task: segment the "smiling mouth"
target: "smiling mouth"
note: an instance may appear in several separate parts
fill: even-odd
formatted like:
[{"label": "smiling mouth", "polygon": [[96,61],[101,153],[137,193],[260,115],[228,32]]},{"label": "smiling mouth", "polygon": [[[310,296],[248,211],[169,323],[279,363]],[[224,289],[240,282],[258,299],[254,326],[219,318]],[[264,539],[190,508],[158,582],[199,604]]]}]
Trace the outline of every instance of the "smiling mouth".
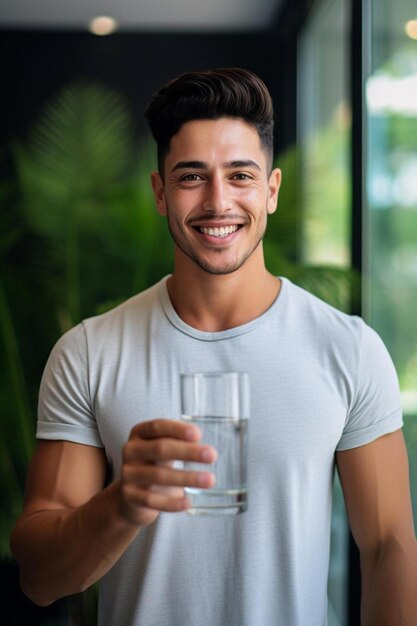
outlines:
[{"label": "smiling mouth", "polygon": [[200,232],[206,235],[217,237],[225,237],[237,231],[240,226],[236,224],[222,227],[206,227],[200,226],[196,227]]}]

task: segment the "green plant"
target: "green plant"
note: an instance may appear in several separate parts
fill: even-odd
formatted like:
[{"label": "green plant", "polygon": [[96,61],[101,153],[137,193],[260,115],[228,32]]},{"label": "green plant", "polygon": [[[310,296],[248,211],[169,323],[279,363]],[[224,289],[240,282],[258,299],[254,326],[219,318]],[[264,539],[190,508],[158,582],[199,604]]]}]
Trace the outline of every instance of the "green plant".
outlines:
[{"label": "green plant", "polygon": [[64,90],[47,108],[35,126],[27,142],[13,145],[11,150],[16,180],[4,182],[0,188],[1,209],[0,218],[0,361],[3,374],[0,382],[0,465],[2,473],[0,531],[0,556],[9,557],[9,538],[11,527],[22,505],[25,475],[34,446],[35,419],[37,390],[43,365],[53,344],[61,334],[85,317],[105,310],[143,288],[169,270],[171,257],[168,234],[161,219],[153,208],[152,193],[148,182],[149,172],[153,169],[154,157],[150,142],[146,139],[139,150],[135,147],[128,108],[119,96],[106,89],[78,83]]},{"label": "green plant", "polygon": [[[27,145],[15,147],[14,151],[20,190],[22,195],[22,209],[31,231],[45,239],[60,280],[54,282],[55,296],[59,303],[57,313],[62,331],[75,324],[104,300],[113,301],[118,298],[127,296],[146,285],[158,229],[158,217],[153,208],[152,194],[148,180],[154,157],[148,140],[144,141],[139,151],[134,146],[131,119],[126,105],[118,95],[101,88],[80,83],[66,88],[47,109],[35,128]],[[107,277],[103,281],[103,269]]]},{"label": "green plant", "polygon": [[1,206],[5,208],[0,212],[0,360],[2,373],[0,387],[0,436],[0,465],[2,480],[2,486],[0,490],[0,559],[9,554],[8,540],[12,523],[18,514],[22,505],[24,475],[33,450],[34,432],[34,423],[18,339],[14,317],[13,304],[8,296],[7,286],[17,281],[17,273],[10,260],[11,254],[22,237],[23,229],[17,218],[10,210],[10,202],[13,196],[13,185],[4,183],[0,189]]}]

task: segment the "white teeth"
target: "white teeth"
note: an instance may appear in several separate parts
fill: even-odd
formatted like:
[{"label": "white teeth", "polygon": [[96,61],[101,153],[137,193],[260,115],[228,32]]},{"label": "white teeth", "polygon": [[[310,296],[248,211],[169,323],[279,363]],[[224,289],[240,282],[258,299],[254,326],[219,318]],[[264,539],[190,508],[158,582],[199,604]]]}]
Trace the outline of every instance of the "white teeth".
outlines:
[{"label": "white teeth", "polygon": [[227,226],[218,228],[217,227],[213,228],[200,227],[200,231],[205,234],[208,235],[218,237],[224,237],[234,232],[238,229],[238,225],[229,225],[231,226]]}]

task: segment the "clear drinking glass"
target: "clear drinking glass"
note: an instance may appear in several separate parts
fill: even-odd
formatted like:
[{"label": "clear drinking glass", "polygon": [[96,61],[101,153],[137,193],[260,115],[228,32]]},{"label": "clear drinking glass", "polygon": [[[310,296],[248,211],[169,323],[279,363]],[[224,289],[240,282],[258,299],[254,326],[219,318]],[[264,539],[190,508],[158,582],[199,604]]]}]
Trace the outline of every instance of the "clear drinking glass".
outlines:
[{"label": "clear drinking glass", "polygon": [[188,470],[213,472],[216,477],[216,485],[210,489],[186,488],[185,491],[193,506],[187,511],[193,515],[218,515],[237,514],[247,510],[247,431],[249,413],[249,377],[247,373],[231,372],[205,372],[200,373],[182,374],[181,382],[182,419],[197,425],[202,433],[201,442],[212,446],[216,449],[218,457],[215,463],[206,465],[201,463],[185,462],[183,467]]}]

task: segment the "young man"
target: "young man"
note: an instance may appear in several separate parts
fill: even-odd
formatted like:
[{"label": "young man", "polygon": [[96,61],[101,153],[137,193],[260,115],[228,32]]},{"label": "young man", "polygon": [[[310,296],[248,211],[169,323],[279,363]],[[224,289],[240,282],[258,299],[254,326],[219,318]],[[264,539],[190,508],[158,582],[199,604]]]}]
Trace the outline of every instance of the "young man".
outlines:
[{"label": "young man", "polygon": [[[268,216],[276,210],[281,171],[271,168],[273,111],[267,88],[254,74],[237,68],[185,74],[159,90],[146,112],[158,146],[159,172],[151,174],[158,212],[166,216],[175,247],[174,274],[107,314],[85,321],[65,335],[53,350],[41,384],[37,448],[28,477],[26,503],[11,540],[21,571],[22,588],[33,601],[43,606],[101,580],[99,622],[111,626],[321,626],[325,625],[332,485],[335,462],[341,478],[352,532],[360,549],[363,578],[362,624],[369,626],[417,625],[416,550],[398,386],[392,363],[379,337],[359,319],[340,313],[289,282],[273,276],[265,269],[262,242]],[[196,427],[179,421],[179,373],[219,370],[248,371],[251,379],[252,408],[249,428],[248,511],[234,518],[188,516],[184,486],[212,487],[215,482],[210,471],[186,472],[173,462],[191,460],[212,464],[219,452],[204,444]]]}]

